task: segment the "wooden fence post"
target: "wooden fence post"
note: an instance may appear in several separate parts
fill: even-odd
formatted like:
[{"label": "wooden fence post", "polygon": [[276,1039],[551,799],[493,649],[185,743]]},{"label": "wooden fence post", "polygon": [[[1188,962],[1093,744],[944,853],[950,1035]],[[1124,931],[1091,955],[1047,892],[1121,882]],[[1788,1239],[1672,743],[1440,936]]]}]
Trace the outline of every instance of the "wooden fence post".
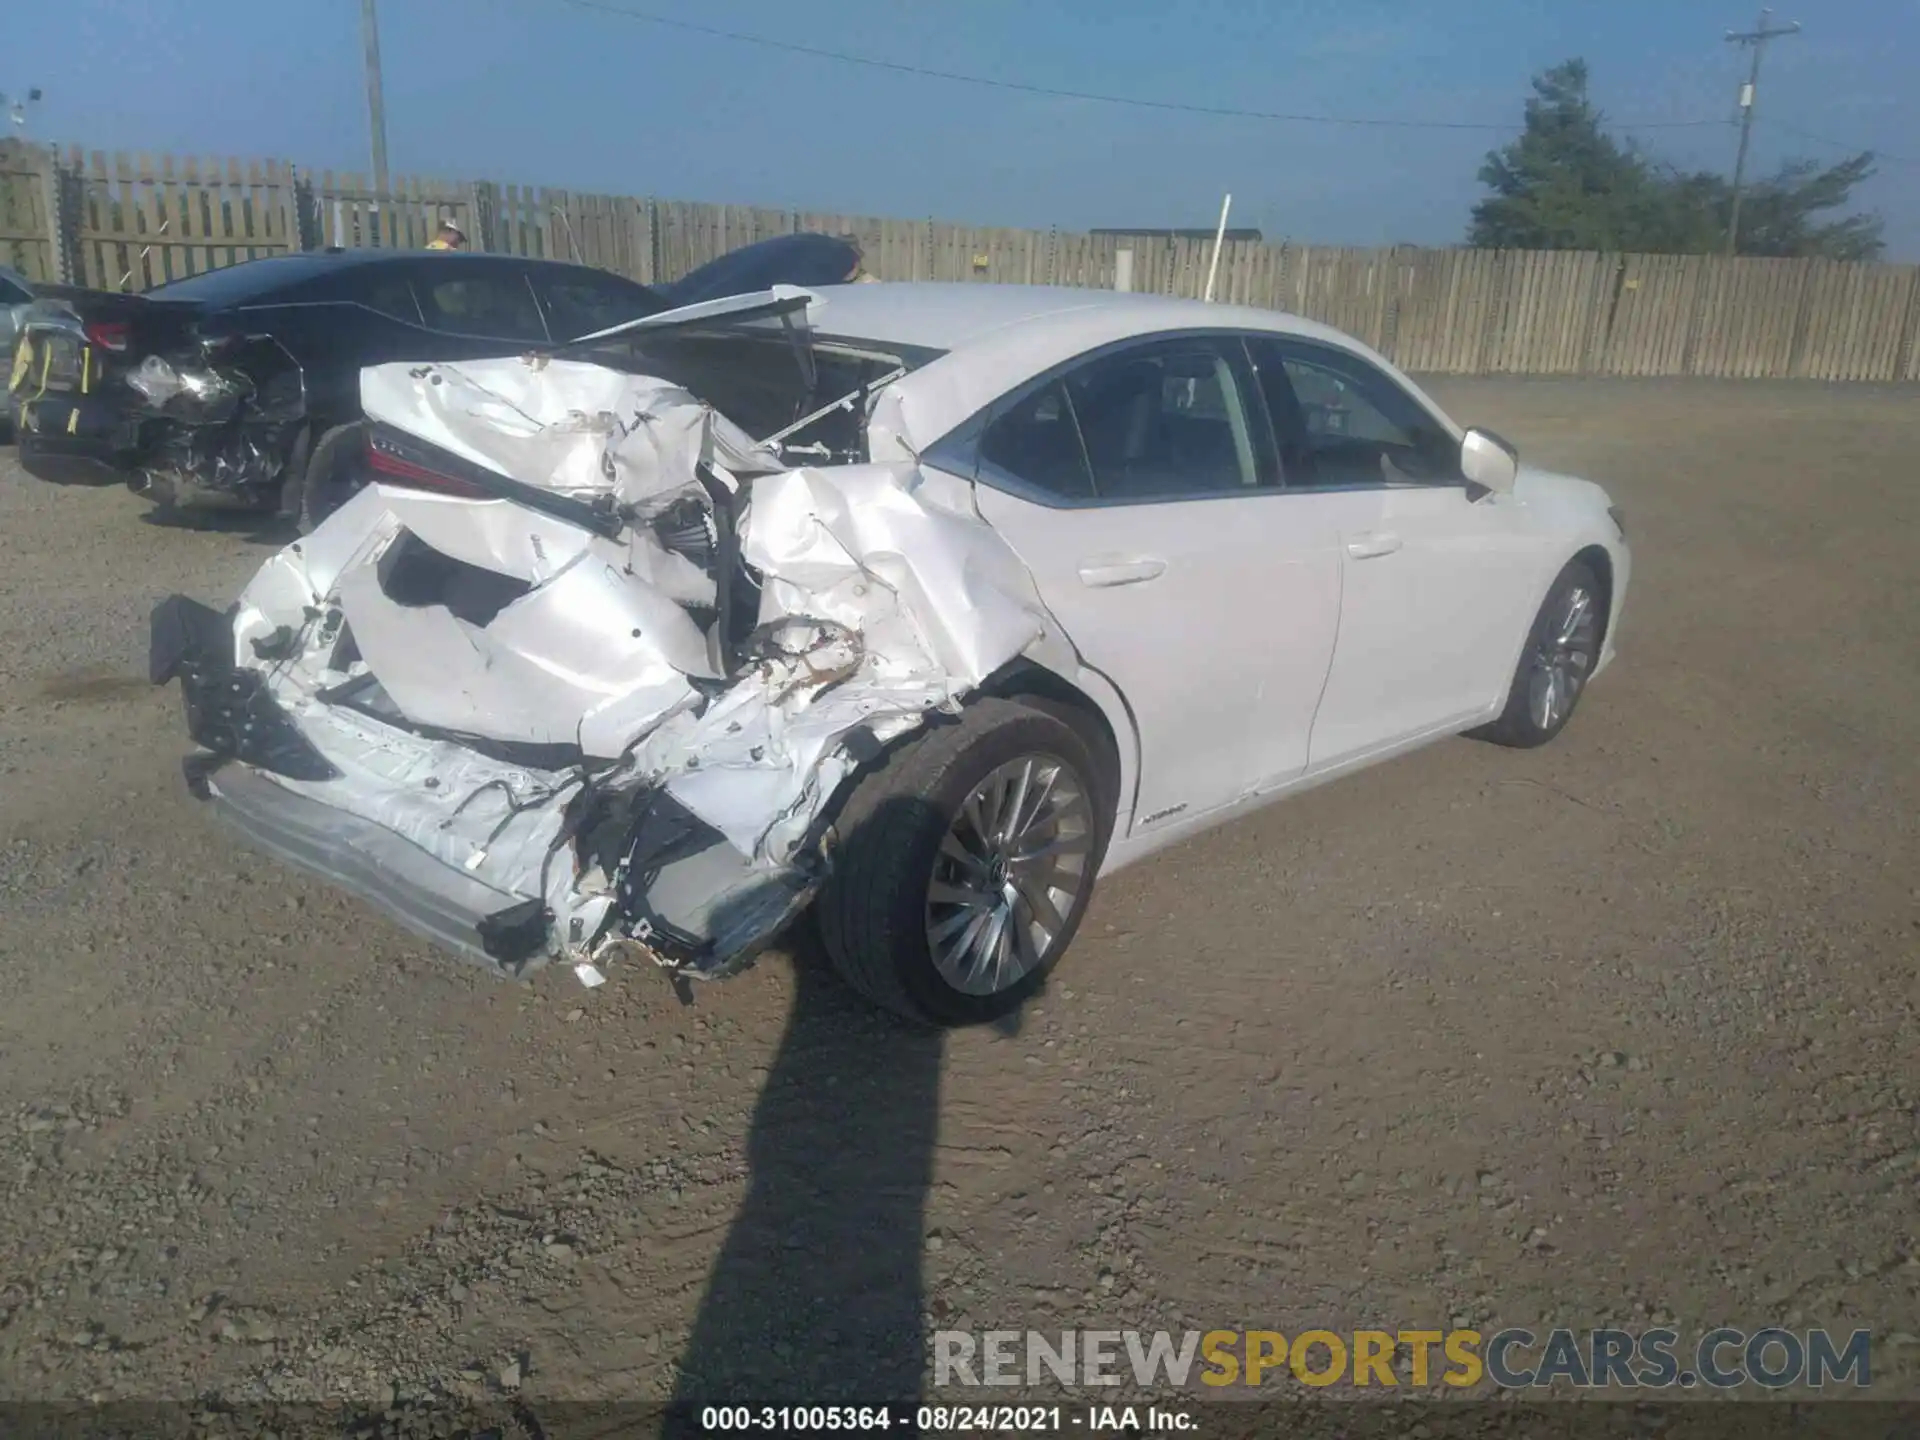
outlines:
[{"label": "wooden fence post", "polygon": [[474,234],[471,238],[476,249],[489,253],[495,251],[497,239],[498,187],[493,181],[477,181],[469,186],[468,202]]},{"label": "wooden fence post", "polygon": [[1920,267],[1909,267],[1911,272],[1908,299],[1901,325],[1890,379],[1896,383],[1915,378],[1920,372],[1920,352],[1916,348],[1920,343]]},{"label": "wooden fence post", "polygon": [[294,166],[289,191],[288,233],[291,249],[305,251],[324,249],[325,236],[319,202],[311,172]]},{"label": "wooden fence post", "polygon": [[76,284],[81,268],[79,237],[80,206],[78,188],[83,183],[80,176],[61,163],[57,147],[49,145],[41,150],[39,162],[48,244],[48,271],[55,284]]}]

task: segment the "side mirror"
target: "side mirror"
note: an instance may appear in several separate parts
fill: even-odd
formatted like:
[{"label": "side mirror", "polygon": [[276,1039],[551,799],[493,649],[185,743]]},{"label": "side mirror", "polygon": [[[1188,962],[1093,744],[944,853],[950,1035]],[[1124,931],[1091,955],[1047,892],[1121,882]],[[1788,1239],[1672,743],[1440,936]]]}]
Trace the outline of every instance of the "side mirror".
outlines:
[{"label": "side mirror", "polygon": [[1472,485],[1494,493],[1511,493],[1517,480],[1519,457],[1516,448],[1494,432],[1476,427],[1467,431],[1461,443],[1460,467],[1464,478]]}]

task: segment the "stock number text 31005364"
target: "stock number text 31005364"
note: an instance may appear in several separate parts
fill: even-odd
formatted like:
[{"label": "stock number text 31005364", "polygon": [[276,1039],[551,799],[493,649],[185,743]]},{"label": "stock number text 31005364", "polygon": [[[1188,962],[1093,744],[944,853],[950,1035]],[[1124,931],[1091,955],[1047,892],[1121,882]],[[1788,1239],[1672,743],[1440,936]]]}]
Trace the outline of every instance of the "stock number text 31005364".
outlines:
[{"label": "stock number text 31005364", "polygon": [[922,1433],[1060,1431],[1068,1419],[1060,1407],[1009,1406],[885,1405],[881,1406],[707,1406],[700,1413],[701,1429],[710,1432],[740,1431],[765,1433],[910,1430]]}]

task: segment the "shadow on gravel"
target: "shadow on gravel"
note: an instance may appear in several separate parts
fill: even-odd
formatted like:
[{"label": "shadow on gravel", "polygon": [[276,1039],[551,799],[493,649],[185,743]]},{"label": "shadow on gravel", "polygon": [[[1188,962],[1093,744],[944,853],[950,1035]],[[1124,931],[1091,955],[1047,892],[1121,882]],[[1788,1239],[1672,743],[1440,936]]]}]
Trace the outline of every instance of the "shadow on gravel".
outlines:
[{"label": "shadow on gravel", "polygon": [[795,1001],[749,1128],[747,1192],[713,1269],[681,1362],[675,1402],[683,1423],[697,1419],[697,1405],[728,1401],[873,1403],[918,1398],[926,1352],[922,1270],[925,1201],[932,1173],[943,1037],[885,1018],[836,980],[810,920],[795,928]]},{"label": "shadow on gravel", "polygon": [[30,449],[15,451],[15,460],[22,472],[39,481],[66,486],[104,488],[125,486],[125,474],[100,461],[76,456],[47,455]]},{"label": "shadow on gravel", "polygon": [[298,538],[298,527],[291,521],[277,514],[241,509],[177,509],[164,507],[148,509],[141,517],[142,523],[164,529],[237,535],[248,543],[279,548]]}]

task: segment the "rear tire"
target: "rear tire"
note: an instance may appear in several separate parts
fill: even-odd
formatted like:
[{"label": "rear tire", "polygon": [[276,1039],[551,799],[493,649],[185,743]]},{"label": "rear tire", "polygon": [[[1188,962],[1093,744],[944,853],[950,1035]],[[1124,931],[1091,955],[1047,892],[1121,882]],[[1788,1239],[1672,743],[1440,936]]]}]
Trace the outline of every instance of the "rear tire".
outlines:
[{"label": "rear tire", "polygon": [[366,433],[364,424],[358,421],[327,430],[314,444],[303,474],[300,478],[298,503],[287,507],[295,513],[301,534],[310,534],[333,513],[355,495],[361,486],[359,470],[365,451]]},{"label": "rear tire", "polygon": [[1112,769],[1066,709],[1042,701],[987,698],[970,705],[956,723],[939,724],[907,742],[859,783],[835,822],[831,873],[815,907],[824,946],[842,978],[865,998],[908,1019],[943,1027],[979,1023],[1007,1015],[1038,990],[1069,945],[1083,917],[1111,831],[1114,808]]},{"label": "rear tire", "polygon": [[1472,735],[1511,748],[1536,748],[1554,739],[1571,719],[1596,664],[1605,629],[1604,593],[1593,568],[1583,560],[1571,561],[1557,577],[1531,627],[1501,716]]}]

